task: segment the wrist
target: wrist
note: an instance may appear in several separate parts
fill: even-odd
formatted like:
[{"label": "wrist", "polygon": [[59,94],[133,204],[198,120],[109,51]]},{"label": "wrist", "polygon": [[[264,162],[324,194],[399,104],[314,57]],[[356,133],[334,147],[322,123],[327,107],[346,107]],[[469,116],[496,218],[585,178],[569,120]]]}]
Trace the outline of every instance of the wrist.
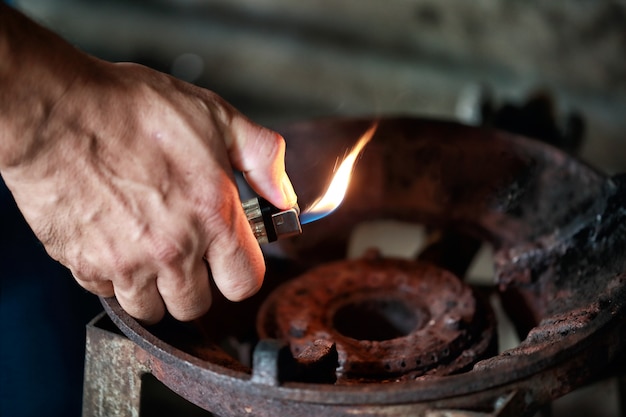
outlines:
[{"label": "wrist", "polygon": [[5,5],[0,3],[0,169],[21,165],[33,158],[45,144],[38,133],[45,124],[55,105],[69,88],[90,59],[53,33],[31,21],[27,17]]}]

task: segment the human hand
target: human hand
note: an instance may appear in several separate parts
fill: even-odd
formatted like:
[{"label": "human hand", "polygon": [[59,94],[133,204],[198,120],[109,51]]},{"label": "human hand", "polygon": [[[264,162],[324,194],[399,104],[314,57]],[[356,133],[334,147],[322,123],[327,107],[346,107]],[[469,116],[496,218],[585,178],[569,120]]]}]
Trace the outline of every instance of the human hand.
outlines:
[{"label": "human hand", "polygon": [[24,216],[50,255],[68,267],[80,285],[99,296],[115,296],[129,314],[147,323],[159,321],[166,309],[178,320],[190,320],[202,315],[211,305],[207,267],[221,292],[232,301],[244,299],[259,290],[265,270],[262,254],[244,215],[232,173],[233,168],[242,171],[252,188],[279,208],[289,208],[296,204],[296,196],[284,169],[285,142],[278,134],[254,124],[215,94],[135,64],[114,64],[87,58],[33,135],[36,145],[17,162],[3,168],[2,174]]}]

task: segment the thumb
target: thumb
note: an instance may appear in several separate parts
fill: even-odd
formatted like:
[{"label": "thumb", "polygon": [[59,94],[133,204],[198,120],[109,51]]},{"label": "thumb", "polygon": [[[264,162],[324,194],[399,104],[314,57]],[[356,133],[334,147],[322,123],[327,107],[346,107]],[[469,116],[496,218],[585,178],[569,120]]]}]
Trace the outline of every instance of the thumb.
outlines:
[{"label": "thumb", "polygon": [[285,171],[285,141],[280,134],[251,122],[242,115],[238,115],[231,119],[229,139],[226,144],[230,161],[233,167],[242,172],[249,185],[259,194],[280,209],[287,209],[296,205],[297,199],[294,189]]}]

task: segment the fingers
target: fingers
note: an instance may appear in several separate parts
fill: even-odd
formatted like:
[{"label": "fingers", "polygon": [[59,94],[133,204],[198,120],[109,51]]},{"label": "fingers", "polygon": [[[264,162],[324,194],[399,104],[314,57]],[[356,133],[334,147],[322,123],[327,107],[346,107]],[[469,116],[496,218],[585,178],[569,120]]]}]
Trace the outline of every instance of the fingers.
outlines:
[{"label": "fingers", "polygon": [[111,281],[86,281],[81,279],[75,274],[73,274],[75,279],[83,288],[92,293],[102,297],[111,297],[115,295],[113,284]]},{"label": "fingers", "polygon": [[285,141],[279,134],[268,129],[254,124],[244,117],[238,114],[230,121],[230,134],[226,141],[230,161],[234,168],[243,172],[247,181],[255,191],[279,208],[286,209],[293,207],[298,201],[293,187],[285,171],[284,159],[285,155]]},{"label": "fingers", "polygon": [[188,259],[194,263],[187,274],[180,270],[170,269],[161,272],[156,281],[156,287],[162,298],[169,313],[178,320],[183,321],[189,321],[198,318],[207,312],[211,303],[211,294],[207,267],[202,259]]},{"label": "fingers", "polygon": [[240,208],[233,208],[232,225],[231,229],[215,235],[207,250],[206,257],[211,269],[214,282],[225,297],[232,301],[240,301],[256,293],[261,286],[265,271],[264,259],[258,243],[254,238],[249,225]]},{"label": "fingers", "polygon": [[122,308],[130,315],[145,324],[154,324],[162,319],[166,310],[175,318],[181,321],[188,321],[198,318],[207,312],[211,303],[211,295],[207,268],[202,259],[198,259],[187,274],[171,268],[160,271],[158,277],[143,279],[144,284],[139,287],[138,283],[142,281],[141,279],[127,280],[131,284],[126,288],[118,282],[116,286],[110,281],[99,280],[95,281],[81,279],[75,275],[76,281],[88,291],[103,297],[110,297],[115,295]]},{"label": "fingers", "polygon": [[165,305],[154,282],[155,278],[153,278],[139,289],[135,282],[133,286],[126,288],[119,286],[115,286],[115,295],[122,308],[130,315],[145,324],[152,324],[156,323],[162,319],[165,313]]},{"label": "fingers", "polygon": [[202,258],[204,249],[202,253],[194,252],[178,257],[172,262],[150,262],[142,267],[117,274],[111,271],[104,273],[93,268],[89,269],[82,265],[82,273],[72,268],[72,273],[77,282],[85,289],[97,295],[104,297],[116,297],[121,306],[128,314],[145,324],[154,324],[162,319],[166,310],[175,318],[181,321],[190,321],[206,313],[211,303],[211,297],[207,266]]},{"label": "fingers", "polygon": [[102,279],[83,279],[80,274],[72,271],[73,276],[79,284],[88,291],[102,297],[110,297],[115,296],[123,309],[130,315],[136,319],[146,324],[153,324],[161,320],[165,313],[165,308],[164,303],[158,291],[153,278],[143,280],[144,284],[139,287],[137,279],[133,280],[124,280],[131,285],[124,286],[119,283],[114,286],[113,281]]}]

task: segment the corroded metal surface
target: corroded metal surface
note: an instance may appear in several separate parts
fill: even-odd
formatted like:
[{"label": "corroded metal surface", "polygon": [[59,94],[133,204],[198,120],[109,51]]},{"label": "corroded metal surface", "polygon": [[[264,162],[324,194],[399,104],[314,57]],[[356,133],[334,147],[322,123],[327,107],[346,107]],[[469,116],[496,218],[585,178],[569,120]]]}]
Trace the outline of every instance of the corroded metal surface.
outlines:
[{"label": "corroded metal surface", "polygon": [[138,345],[126,338],[109,330],[97,327],[96,323],[102,322],[102,317],[98,316],[87,327],[87,336],[85,366],[85,375],[83,403],[83,417],[101,417],[118,416],[139,417],[139,412],[141,397],[141,375],[150,369],[144,361],[148,356]]},{"label": "corroded metal surface", "polygon": [[288,341],[293,355],[327,348],[328,344],[335,344],[338,352],[338,360],[335,364],[338,383],[362,383],[366,381],[394,381],[414,379],[425,374],[444,375],[460,371],[484,357],[492,343],[494,332],[493,319],[475,298],[471,289],[452,274],[431,264],[392,259],[386,259],[370,256],[364,259],[332,263],[318,267],[274,290],[262,306],[257,318],[257,332],[261,338],[274,338]]},{"label": "corroded metal surface", "polygon": [[[211,310],[196,328],[176,322],[147,329],[125,314],[113,298],[102,301],[116,325],[147,354],[140,362],[149,372],[186,399],[223,417],[244,415],[345,416],[357,414],[365,416],[435,416],[446,410],[461,415],[532,415],[539,406],[574,389],[610,367],[626,344],[626,201],[626,185],[623,177],[610,178],[549,146],[517,136],[454,124],[404,118],[382,120],[376,135],[363,154],[344,204],[331,216],[303,227],[303,236],[267,247],[268,271],[265,287],[258,296],[243,304],[231,304],[217,297]],[[411,221],[488,242],[494,247],[496,264],[493,291],[501,296],[523,338],[521,345],[482,361],[466,372],[394,383],[337,384],[330,381],[298,382],[281,364],[294,362],[280,345],[256,349],[251,361],[245,353],[244,339],[255,341],[255,318],[260,304],[273,288],[318,264],[343,258],[348,235],[359,221],[382,218]],[[372,119],[319,121],[294,125],[279,130],[287,140],[287,166],[304,208],[321,192],[336,161],[372,123]],[[313,361],[333,355],[333,345],[321,345],[306,352]],[[267,372],[254,372],[262,353],[278,368],[267,367]]]}]

